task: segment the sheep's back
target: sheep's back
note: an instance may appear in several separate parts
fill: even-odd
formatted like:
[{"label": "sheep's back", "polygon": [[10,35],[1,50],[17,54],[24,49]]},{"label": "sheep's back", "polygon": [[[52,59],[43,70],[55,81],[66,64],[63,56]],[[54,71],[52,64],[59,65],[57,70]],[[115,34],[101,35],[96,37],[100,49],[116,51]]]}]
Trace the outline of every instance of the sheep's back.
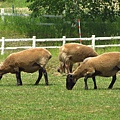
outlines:
[{"label": "sheep's back", "polygon": [[51,53],[45,49],[41,48],[33,48],[35,49],[30,49],[21,51],[19,52],[13,53],[7,57],[6,61],[5,59],[5,64],[7,64],[13,66],[18,66],[16,65],[21,66],[29,66],[29,64],[33,64],[36,63],[40,65],[42,65],[42,67],[46,64],[51,57]]},{"label": "sheep's back", "polygon": [[87,69],[88,65],[94,67],[94,68],[96,71],[100,71],[101,72],[103,76],[108,76],[113,74],[113,75],[118,71],[120,70],[120,52],[108,52],[110,53],[105,53],[96,57],[93,57],[89,59],[86,59],[88,60],[84,62],[88,63],[85,65],[87,65],[86,67]]},{"label": "sheep's back", "polygon": [[23,57],[25,61],[26,59],[26,61],[32,59],[36,59],[44,57],[48,57],[51,56],[50,52],[45,49],[41,48],[35,48],[31,49],[25,50],[19,52],[13,53],[12,56],[17,57],[14,59],[20,59],[20,61]]},{"label": "sheep's back", "polygon": [[73,62],[82,62],[85,58],[89,57],[93,57],[98,55],[92,48],[85,45],[80,44],[76,43],[69,43],[67,44],[66,44],[59,49],[59,54],[60,52],[59,57],[61,55],[62,57],[62,53],[63,53],[67,54],[65,55],[69,57],[70,55],[70,60]]}]

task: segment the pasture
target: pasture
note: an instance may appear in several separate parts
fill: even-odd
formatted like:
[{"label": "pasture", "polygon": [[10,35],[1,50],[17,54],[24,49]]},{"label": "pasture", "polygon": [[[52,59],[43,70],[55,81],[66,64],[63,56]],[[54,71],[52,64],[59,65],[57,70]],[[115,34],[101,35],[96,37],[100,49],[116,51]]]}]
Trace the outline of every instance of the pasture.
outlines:
[{"label": "pasture", "polygon": [[[66,81],[66,75],[62,75],[57,72],[58,64],[59,66],[58,57],[58,49],[50,49],[48,50],[52,53],[52,57],[46,67],[48,72],[49,81],[49,85],[45,86],[44,78],[42,78],[38,86],[34,86],[34,84],[37,78],[38,74],[37,72],[32,74],[26,73],[22,73],[22,76],[23,86],[16,86],[16,80],[15,75],[9,74],[4,75],[0,82],[0,119],[3,120],[41,120],[95,120],[119,120],[120,118],[120,74],[117,75],[117,79],[115,84],[114,85],[112,90],[108,90],[107,88],[110,82],[111,82],[111,78],[109,78],[97,77],[97,81],[98,89],[96,90],[93,89],[93,82],[90,78],[88,81],[89,90],[84,90],[84,83],[83,78],[78,80],[76,84],[73,89],[72,91],[67,90],[65,85]],[[111,51],[120,51],[119,46],[118,48],[110,49],[100,49],[102,50],[97,49],[97,52],[100,54],[104,52]],[[10,52],[5,52],[4,56],[0,56],[0,62],[2,62]]]}]

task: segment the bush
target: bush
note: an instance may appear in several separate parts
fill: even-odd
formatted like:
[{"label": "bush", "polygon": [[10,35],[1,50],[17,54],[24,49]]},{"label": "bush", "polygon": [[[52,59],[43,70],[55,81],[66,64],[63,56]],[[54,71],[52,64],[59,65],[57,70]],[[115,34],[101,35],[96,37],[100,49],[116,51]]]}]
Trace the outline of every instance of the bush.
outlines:
[{"label": "bush", "polygon": [[[4,35],[3,31],[6,29],[9,31],[13,30],[13,34],[19,33],[19,34],[30,37],[34,36],[34,35],[38,37],[36,38],[56,38],[64,36],[64,35],[68,37],[79,37],[78,30],[78,25],[76,26],[72,26],[66,22],[61,18],[47,18],[41,17],[40,19],[38,18],[25,17],[15,16],[5,16],[5,20],[0,22],[0,27],[1,25],[0,32],[1,30]],[[93,22],[88,20],[84,21],[81,20],[81,25],[82,37],[91,37],[91,35],[95,34],[95,35],[100,37],[101,36],[116,36],[120,35],[120,17],[116,22],[110,23],[112,22],[104,22],[104,23],[98,20],[99,21]],[[48,23],[53,25],[40,25],[41,23],[44,24]]]}]

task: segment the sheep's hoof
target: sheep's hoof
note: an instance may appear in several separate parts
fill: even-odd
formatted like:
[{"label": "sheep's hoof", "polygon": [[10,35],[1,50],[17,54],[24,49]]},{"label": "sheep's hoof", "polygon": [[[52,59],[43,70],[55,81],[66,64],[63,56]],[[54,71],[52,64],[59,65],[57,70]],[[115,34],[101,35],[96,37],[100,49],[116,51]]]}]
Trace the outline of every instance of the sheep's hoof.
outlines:
[{"label": "sheep's hoof", "polygon": [[85,90],[88,90],[88,87],[85,87]]},{"label": "sheep's hoof", "polygon": [[97,89],[97,87],[94,87],[94,89]]},{"label": "sheep's hoof", "polygon": [[22,86],[22,84],[17,84],[17,86]]},{"label": "sheep's hoof", "polygon": [[38,85],[38,83],[33,84],[36,85]]},{"label": "sheep's hoof", "polygon": [[108,89],[112,89],[112,87],[108,87]]}]

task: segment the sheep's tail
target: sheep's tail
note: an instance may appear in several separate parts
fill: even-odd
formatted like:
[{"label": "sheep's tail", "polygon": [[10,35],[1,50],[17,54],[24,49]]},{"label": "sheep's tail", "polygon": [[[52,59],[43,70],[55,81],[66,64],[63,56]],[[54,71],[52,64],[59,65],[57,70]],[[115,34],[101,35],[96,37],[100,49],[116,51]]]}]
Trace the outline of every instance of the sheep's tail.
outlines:
[{"label": "sheep's tail", "polygon": [[0,70],[3,65],[3,62],[1,62],[0,65]]},{"label": "sheep's tail", "polygon": [[95,56],[98,56],[98,54],[95,50],[94,53],[95,51]]}]

